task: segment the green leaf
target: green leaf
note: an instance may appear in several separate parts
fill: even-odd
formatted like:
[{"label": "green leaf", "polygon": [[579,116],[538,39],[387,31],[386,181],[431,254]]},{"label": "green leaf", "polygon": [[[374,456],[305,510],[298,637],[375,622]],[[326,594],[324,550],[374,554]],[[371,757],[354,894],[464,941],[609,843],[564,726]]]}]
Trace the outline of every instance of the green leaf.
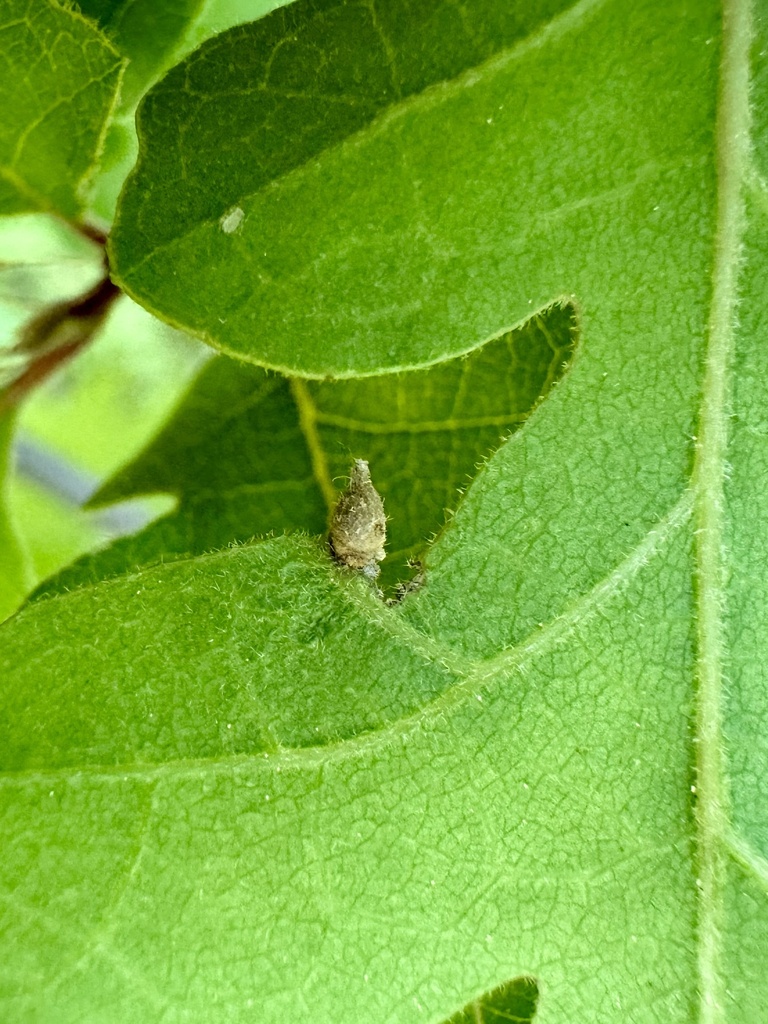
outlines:
[{"label": "green leaf", "polygon": [[186,37],[186,44],[190,50],[198,46],[212,35],[218,34],[235,25],[256,20],[278,7],[283,6],[287,0],[204,0],[202,9]]},{"label": "green leaf", "polygon": [[299,529],[324,535],[337,493],[355,455],[370,461],[376,485],[389,512],[387,556],[379,582],[387,588],[408,574],[407,561],[422,556],[428,539],[445,525],[445,509],[453,509],[478,463],[492,452],[503,436],[517,429],[565,369],[571,356],[575,324],[572,306],[556,306],[467,356],[441,363],[422,371],[339,382],[293,382],[221,357],[204,368],[175,416],[149,448],[101,489],[91,502],[97,505],[159,491],[171,491],[179,500],[175,514],[79,562],[42,587],[45,594],[101,579],[174,555],[201,553],[256,536]]},{"label": "green leaf", "polygon": [[[328,744],[376,728],[413,711],[447,687],[453,673],[439,664],[429,667],[409,645],[407,633],[398,641],[377,598],[354,581],[345,580],[316,541],[285,538],[166,566],[146,575],[116,580],[99,593],[88,587],[66,599],[41,602],[40,611],[16,632],[13,659],[3,647],[2,678],[14,679],[23,663],[37,662],[45,678],[63,668],[56,636],[91,636],[100,618],[114,620],[116,603],[151,610],[151,615],[131,614],[125,628],[108,630],[97,654],[80,645],[59,678],[58,712],[45,710],[52,693],[40,690],[35,701],[26,690],[4,693],[1,747],[6,771],[51,767],[164,762]],[[307,658],[317,667],[324,663],[337,682],[310,695],[305,686]],[[242,688],[250,665],[263,661],[285,673],[278,702],[270,672],[254,674],[251,687]],[[107,665],[143,680],[138,689],[117,683]],[[90,676],[89,711],[74,697],[86,673]],[[129,632],[136,657],[126,664],[121,654]],[[167,687],[171,673],[175,678],[175,693]],[[154,725],[172,720],[172,729]],[[132,719],[135,729],[120,726]],[[179,618],[180,600],[187,612]],[[153,696],[154,681],[163,683]]]},{"label": "green leaf", "polygon": [[538,994],[535,978],[521,977],[512,980],[467,1005],[462,1011],[451,1017],[447,1024],[519,1024],[527,1024],[534,1019]]},{"label": "green leaf", "polygon": [[[727,561],[719,595],[726,611],[721,634],[713,637],[723,645],[723,676],[709,680],[707,709],[717,722],[716,701],[722,702],[724,748],[712,751],[711,770],[719,769],[724,775],[722,815],[711,814],[706,825],[723,841],[726,864],[714,864],[723,872],[714,879],[723,885],[722,905],[710,925],[724,927],[723,969],[730,1003],[738,1005],[743,1021],[758,1020],[765,1013],[766,995],[763,968],[768,941],[766,895],[768,888],[768,676],[765,638],[768,634],[768,535],[764,513],[768,472],[768,354],[765,303],[768,287],[768,71],[764,56],[768,42],[768,14],[764,4],[757,7],[756,29],[751,52],[753,69],[751,99],[754,122],[752,159],[746,167],[744,220],[729,225],[734,235],[741,227],[743,249],[728,267],[733,276],[739,268],[739,323],[730,350],[732,374],[722,383],[728,389],[723,397],[721,433],[712,472],[722,471],[724,479],[723,540]],[[715,308],[720,315],[717,326],[727,342],[732,327],[725,308]],[[726,162],[731,177],[739,169]],[[737,242],[733,235],[729,240],[735,250]]]},{"label": "green leaf", "polygon": [[[678,711],[687,691],[679,667],[690,663],[690,595],[678,583],[688,569],[687,503],[592,595],[525,645],[472,660],[409,626],[404,611],[385,608],[362,581],[351,580],[312,545],[288,538],[162,567],[38,603],[5,626],[2,651],[5,851],[1,879],[13,891],[3,929],[25,961],[4,959],[8,1014],[23,1017],[44,1004],[61,1021],[89,1012],[112,1019],[147,1020],[173,1005],[209,1021],[215,990],[221,1018],[246,1019],[249,998],[274,1019],[301,991],[313,1000],[316,1019],[338,1020],[340,1006],[354,1004],[353,1020],[418,1020],[423,1010],[444,1016],[476,989],[524,965],[541,976],[565,1019],[576,1019],[585,999],[596,1002],[596,1019],[639,1019],[649,1000],[682,1021],[693,989],[696,890],[691,869],[688,724]],[[624,1010],[592,988],[596,970],[585,951],[594,947]],[[315,956],[325,966],[308,994],[307,975]],[[51,868],[37,877],[34,850],[45,850]],[[645,938],[662,930],[667,958]],[[476,590],[472,602],[487,612],[489,591]],[[35,939],[41,927],[53,937],[43,950]],[[216,952],[201,970],[199,946]],[[664,659],[649,664],[647,650],[664,651]]]},{"label": "green leaf", "polygon": [[[283,242],[315,201],[340,252],[363,205],[347,202],[345,167],[359,183],[366,152],[402,123],[402,147],[369,163],[367,197],[412,228],[401,261],[349,269],[328,307],[342,324],[376,306],[371,349],[349,345],[348,366],[370,371],[390,339],[403,353],[470,350],[480,325],[515,323],[528,302],[575,293],[581,311],[582,340],[569,374],[478,474],[449,526],[429,550],[426,584],[393,608],[333,563],[315,543],[295,536],[156,567],[29,606],[1,628],[3,858],[0,860],[6,954],[0,964],[0,998],[6,1018],[56,1022],[441,1021],[511,977],[533,978],[539,991],[537,1022],[755,1024],[768,1005],[766,167],[765,9],[732,2],[577,4],[529,40],[301,170]],[[498,139],[467,131],[479,98],[511,104],[517,129]],[[419,277],[419,226],[455,269]],[[408,275],[414,306],[425,295],[407,351],[403,308],[390,300]],[[424,140],[451,140],[451,160],[418,175]],[[219,273],[214,250],[188,300],[204,308],[203,276]],[[487,166],[506,160],[506,176],[488,189]],[[491,300],[503,276],[509,321]],[[423,186],[390,188],[400,169]],[[283,307],[287,332],[301,302]],[[345,201],[330,207],[318,186]]]},{"label": "green leaf", "polygon": [[52,0],[4,0],[0,6],[0,109],[4,110],[0,132],[0,214],[47,210],[75,221],[81,211],[83,187],[98,156],[109,115],[116,100],[123,61],[105,37],[79,13]]},{"label": "green leaf", "polygon": [[154,0],[85,0],[80,5],[83,12],[95,19],[129,60],[121,87],[119,110],[107,133],[98,171],[88,200],[95,213],[108,223],[112,221],[118,196],[126,176],[136,160],[138,145],[134,124],[136,104],[147,89],[174,63],[210,36],[240,22],[255,20],[285,0],[178,0],[174,3],[158,3]]},{"label": "green leaf", "polygon": [[[510,255],[508,241],[553,204],[552,187],[564,192],[582,169],[547,151],[537,125],[563,119],[558,92],[531,91],[523,117],[512,97],[521,90],[519,51],[529,34],[568,34],[542,25],[566,0],[510,5],[487,0],[473,6],[471,19],[454,5],[383,3],[374,9],[333,0],[302,0],[210,40],[173,70],[145,97],[136,119],[142,146],[137,167],[120,198],[111,247],[114,274],[124,288],[151,311],[240,358],[314,377],[419,365],[469,350],[522,320],[563,293],[520,278],[521,267]],[[584,126],[584,113],[570,124],[561,149],[567,153]],[[513,172],[525,189],[513,203],[508,188]],[[562,181],[547,181],[550,165]],[[485,256],[476,262],[480,242]]]},{"label": "green leaf", "polygon": [[142,94],[173,63],[181,48],[186,34],[203,5],[202,0],[177,0],[173,3],[159,3],[154,0],[81,0],[80,7],[84,14],[95,20],[128,61],[122,81],[116,117],[109,126],[89,202],[95,213],[108,223],[112,220],[117,197],[127,174],[135,162],[138,146],[134,124],[135,107]]},{"label": "green leaf", "polygon": [[172,4],[159,4],[153,0],[80,0],[79,5],[83,13],[95,20],[113,41],[116,48],[129,59],[121,89],[120,103],[123,108],[132,108],[144,90],[165,69],[188,29],[203,5],[203,0],[177,0]]},{"label": "green leaf", "polygon": [[16,610],[28,593],[32,583],[31,568],[9,508],[7,488],[12,439],[15,417],[6,410],[0,409],[0,622]]}]

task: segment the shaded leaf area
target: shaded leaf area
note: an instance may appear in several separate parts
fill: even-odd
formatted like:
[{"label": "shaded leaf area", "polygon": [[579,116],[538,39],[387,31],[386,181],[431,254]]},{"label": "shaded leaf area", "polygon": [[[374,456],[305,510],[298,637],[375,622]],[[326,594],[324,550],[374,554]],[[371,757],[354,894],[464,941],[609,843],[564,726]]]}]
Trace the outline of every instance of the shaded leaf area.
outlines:
[{"label": "shaded leaf area", "polygon": [[178,494],[179,509],[135,535],[121,538],[103,551],[85,556],[39,587],[37,593],[57,592],[129,571],[142,565],[191,553],[205,552],[272,531],[301,530],[321,534],[328,514],[314,474],[288,381],[222,358],[204,367],[169,424],[138,458],[98,493],[92,504],[160,491]]},{"label": "shaded leaf area", "polygon": [[158,3],[154,0],[86,0],[80,5],[85,14],[97,20],[121,52],[129,58],[120,93],[119,111],[109,128],[89,199],[89,207],[107,223],[112,221],[119,192],[136,159],[138,148],[135,126],[135,107],[144,92],[175,62],[207,38],[240,22],[252,21],[281,4],[285,0],[184,0],[172,3]]},{"label": "shaded leaf area", "polygon": [[82,186],[96,159],[109,115],[115,101],[122,68],[122,59],[103,34],[74,9],[38,0],[4,0],[0,14],[0,109],[4,110],[0,125],[0,214],[47,210],[75,220],[82,209]]},{"label": "shaded leaf area", "polygon": [[96,21],[113,42],[118,50],[129,59],[121,88],[120,103],[122,108],[131,108],[150,82],[154,80],[168,64],[190,25],[203,6],[203,0],[177,0],[172,4],[157,3],[153,0],[80,0],[79,6],[83,13]]},{"label": "shaded leaf area", "polygon": [[523,326],[465,356],[418,372],[330,383],[310,382],[305,386],[313,407],[312,415],[332,480],[338,481],[347,474],[352,456],[368,459],[376,487],[383,496],[388,519],[388,556],[382,567],[382,581],[387,584],[403,577],[407,560],[425,556],[427,539],[442,528],[447,514],[458,506],[462,491],[475,476],[480,465],[505,437],[517,430],[567,369],[577,337],[573,306],[554,306]]},{"label": "shaded leaf area", "polygon": [[106,550],[84,558],[41,587],[40,593],[55,592],[110,576],[162,558],[207,551],[258,535],[297,529],[323,535],[336,488],[341,489],[353,458],[367,458],[388,516],[388,556],[383,565],[381,583],[388,588],[408,574],[407,561],[423,554],[429,537],[443,526],[446,509],[454,508],[477,467],[509,432],[517,429],[566,368],[573,351],[576,330],[573,307],[560,304],[538,315],[524,325],[462,358],[410,373],[338,382],[293,382],[221,357],[204,368],[172,420],[150,447],[95,496],[98,504],[162,490],[178,495],[178,510],[136,536],[121,539]]},{"label": "shaded leaf area", "polygon": [[[566,0],[506,4],[485,0],[468,10],[437,0],[416,4],[387,0],[370,6],[339,0],[300,0],[253,23],[236,27],[209,41],[169,73],[146,97],[139,110],[140,159],[121,197],[111,242],[113,268],[121,284],[146,307],[223,349],[265,365],[320,376],[416,365],[480,342],[523,317],[527,301],[490,310],[487,300],[476,295],[482,269],[463,270],[456,238],[441,239],[421,195],[449,186],[439,205],[448,227],[458,206],[470,210],[485,195],[478,183],[485,159],[474,153],[466,182],[477,193],[473,203],[465,204],[458,157],[464,145],[473,148],[463,125],[435,128],[451,151],[447,178],[444,153],[430,154],[428,166],[412,166],[410,141],[399,136],[418,95],[430,106],[442,85],[518,45],[569,4]],[[363,171],[356,157],[341,175],[330,169],[331,195],[319,190],[313,214],[296,207],[291,182],[299,169],[313,166],[325,180],[324,154],[339,154],[346,139],[357,149],[360,137],[387,113],[394,113],[395,137],[384,142],[385,152],[362,154]],[[421,337],[425,300],[448,261],[455,282],[485,308],[485,328],[456,316],[457,306],[451,302],[426,337]],[[379,308],[402,307],[397,330],[379,331]],[[245,222],[236,233],[226,230],[228,212],[234,208],[245,210]],[[485,123],[496,108],[483,101],[467,122]],[[405,293],[395,296],[387,280],[399,262]],[[377,237],[387,254],[367,254],[359,247]],[[359,188],[369,193],[369,209],[359,208]],[[403,201],[399,194],[405,172],[410,196]],[[457,319],[465,321],[462,340],[456,345]],[[506,172],[501,170],[492,187],[501,192]],[[534,308],[554,299],[557,292],[535,299]],[[195,263],[207,270],[204,286],[196,274]],[[344,295],[356,296],[345,313],[341,309]],[[274,204],[282,210],[278,232]],[[406,345],[400,335],[404,328],[412,338]],[[453,328],[446,336],[446,313]]]},{"label": "shaded leaf area", "polygon": [[444,1024],[506,1024],[530,1024],[535,1016],[538,998],[538,987],[534,978],[523,976],[506,982],[480,998],[471,1002],[459,1012],[448,1019]]},{"label": "shaded leaf area", "polygon": [[32,582],[32,571],[10,511],[8,499],[8,479],[11,443],[15,416],[12,412],[0,409],[0,622],[21,604]]},{"label": "shaded leaf area", "polygon": [[285,0],[204,0],[200,14],[195,20],[186,37],[185,45],[188,50],[194,49],[211,36],[218,34],[236,25],[258,19],[276,8],[284,5]]},{"label": "shaded leaf area", "polygon": [[118,49],[128,60],[121,86],[117,115],[108,128],[88,204],[95,213],[107,222],[111,222],[117,197],[127,174],[135,161],[138,147],[134,123],[135,106],[143,93],[172,63],[183,42],[186,33],[203,6],[203,0],[176,0],[172,3],[159,3],[154,0],[83,0],[79,5],[84,14],[96,21]]},{"label": "shaded leaf area", "polygon": [[254,21],[275,8],[283,5],[287,0],[178,0],[172,4],[159,4],[151,0],[83,0],[78,5],[83,13],[97,22],[118,48],[129,60],[121,86],[120,105],[122,112],[133,110],[142,93],[169,67],[177,54],[184,55],[210,37],[240,23]]}]

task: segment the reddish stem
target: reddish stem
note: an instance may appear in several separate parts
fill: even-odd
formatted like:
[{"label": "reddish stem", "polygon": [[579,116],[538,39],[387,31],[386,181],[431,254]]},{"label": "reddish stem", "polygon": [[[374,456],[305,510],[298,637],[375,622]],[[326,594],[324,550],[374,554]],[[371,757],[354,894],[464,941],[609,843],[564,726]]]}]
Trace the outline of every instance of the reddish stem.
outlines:
[{"label": "reddish stem", "polygon": [[[0,411],[17,405],[29,391],[46,379],[57,369],[72,358],[88,344],[104,320],[112,304],[122,292],[106,275],[89,291],[71,301],[56,304],[43,310],[26,325],[15,351],[31,353],[31,358],[24,370],[0,394]],[[66,326],[67,337],[57,344],[55,339],[56,332]]]}]

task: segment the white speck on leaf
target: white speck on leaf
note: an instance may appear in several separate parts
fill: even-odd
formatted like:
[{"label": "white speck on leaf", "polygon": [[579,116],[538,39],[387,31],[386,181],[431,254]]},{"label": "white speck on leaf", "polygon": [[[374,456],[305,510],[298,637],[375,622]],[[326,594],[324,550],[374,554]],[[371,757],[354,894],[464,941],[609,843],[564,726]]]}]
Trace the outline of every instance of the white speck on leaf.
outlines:
[{"label": "white speck on leaf", "polygon": [[245,217],[244,210],[237,205],[226,212],[220,219],[220,226],[222,231],[226,234],[233,234],[241,225]]}]

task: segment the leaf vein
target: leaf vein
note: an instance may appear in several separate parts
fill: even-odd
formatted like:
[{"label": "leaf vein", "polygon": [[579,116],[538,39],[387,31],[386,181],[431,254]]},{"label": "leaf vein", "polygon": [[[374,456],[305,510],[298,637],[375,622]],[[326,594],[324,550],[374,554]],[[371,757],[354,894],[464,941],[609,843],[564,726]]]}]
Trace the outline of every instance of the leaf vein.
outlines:
[{"label": "leaf vein", "polygon": [[522,642],[487,659],[469,659],[420,632],[377,598],[366,582],[359,580],[356,585],[341,585],[345,577],[339,576],[339,587],[345,598],[375,626],[427,661],[439,664],[457,676],[457,682],[416,712],[377,731],[318,747],[281,748],[279,753],[176,760],[157,765],[123,765],[112,768],[81,766],[47,770],[33,769],[0,773],[7,784],[33,783],[83,772],[92,778],[113,779],[117,774],[152,778],[168,774],[198,776],[202,769],[231,770],[263,760],[271,765],[312,766],[337,758],[357,757],[374,747],[420,730],[427,721],[441,717],[512,671],[523,671],[525,666],[554,645],[565,642],[577,628],[588,622],[656,556],[663,550],[667,541],[689,521],[693,507],[693,490],[687,489],[668,513],[606,578],[573,602],[571,606]]},{"label": "leaf vein", "polygon": [[696,743],[699,906],[698,964],[699,982],[699,1014],[702,1024],[716,1024],[723,1020],[725,997],[722,958],[725,875],[723,840],[728,831],[730,803],[724,768],[722,721],[723,677],[723,613],[725,598],[723,553],[725,464],[728,430],[728,398],[738,292],[738,274],[743,216],[742,186],[748,164],[750,15],[749,0],[727,0],[724,4],[723,45],[716,125],[718,196],[708,333],[708,348],[693,477],[697,594],[697,658]]}]

